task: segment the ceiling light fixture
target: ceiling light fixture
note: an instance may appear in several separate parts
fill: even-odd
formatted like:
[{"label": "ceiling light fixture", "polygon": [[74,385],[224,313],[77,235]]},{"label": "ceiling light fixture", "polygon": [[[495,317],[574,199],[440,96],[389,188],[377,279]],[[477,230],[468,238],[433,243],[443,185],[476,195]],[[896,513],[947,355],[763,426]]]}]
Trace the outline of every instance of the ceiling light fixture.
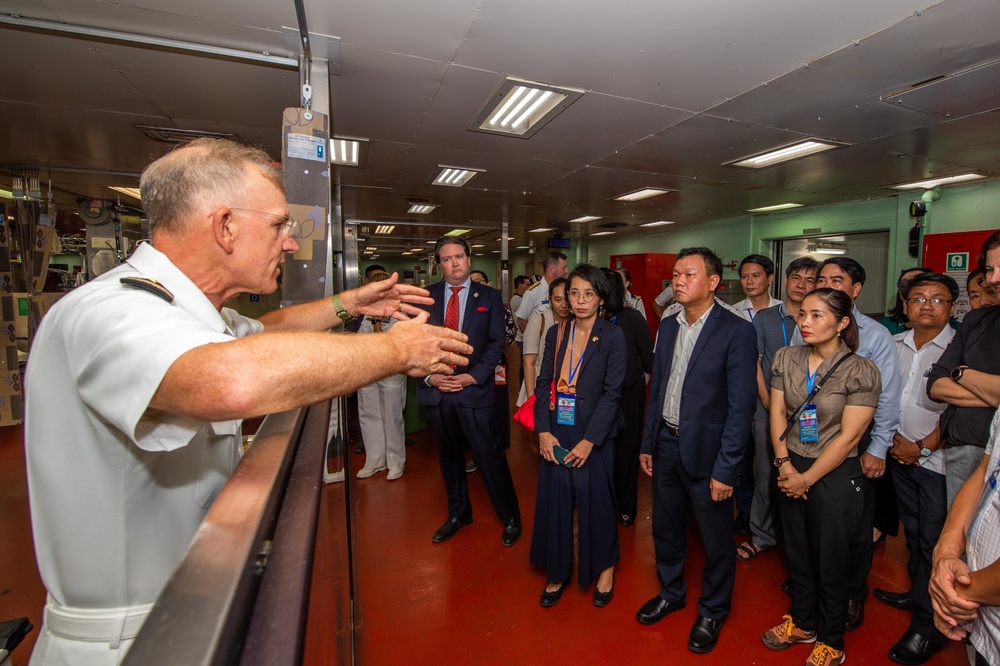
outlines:
[{"label": "ceiling light fixture", "polygon": [[829,255],[844,255],[848,250],[848,246],[843,243],[830,243],[818,242],[807,246],[807,252],[810,253]]},{"label": "ceiling light fixture", "polygon": [[139,188],[134,187],[114,186],[109,186],[109,188],[120,193],[141,201],[141,197]]},{"label": "ceiling light fixture", "polygon": [[520,245],[522,246],[517,246],[513,249],[521,250],[530,248],[530,246],[526,245]]},{"label": "ceiling light fixture", "polygon": [[462,187],[479,174],[486,172],[484,170],[454,167],[439,165],[442,170],[434,180],[432,184],[437,185],[453,187]]},{"label": "ceiling light fixture", "polygon": [[790,203],[785,203],[751,209],[747,209],[747,212],[758,213],[765,213],[801,207],[804,205],[802,204],[788,202]]},{"label": "ceiling light fixture", "polygon": [[529,230],[528,233],[539,233],[553,231],[554,229],[555,228],[543,227],[539,227],[541,228],[537,228]]},{"label": "ceiling light fixture", "polygon": [[462,236],[471,232],[471,229],[454,229],[444,234],[445,237],[455,237]]},{"label": "ceiling light fixture", "polygon": [[966,173],[945,177],[887,186],[892,189],[903,190],[926,189],[931,189],[938,186],[985,178],[985,176],[977,173]]},{"label": "ceiling light fixture", "polygon": [[774,166],[778,164],[815,154],[844,147],[848,144],[812,138],[808,138],[767,151],[733,161],[724,163],[724,166],[728,166],[752,169],[759,169]]},{"label": "ceiling light fixture", "polygon": [[641,224],[638,226],[647,228],[656,227],[674,224],[676,222],[670,221],[657,221],[653,222]]},{"label": "ceiling light fixture", "polygon": [[375,230],[374,233],[378,235],[389,235],[394,231],[395,227],[394,225],[378,225]]},{"label": "ceiling light fixture", "polygon": [[468,126],[468,130],[491,133],[495,133],[521,138],[528,138],[583,95],[585,91],[564,88],[507,77],[494,92]]},{"label": "ceiling light fixture", "polygon": [[330,140],[330,158],[331,164],[356,167],[366,167],[368,146],[368,140],[366,139],[343,137],[332,137]]},{"label": "ceiling light fixture", "polygon": [[[516,240],[514,237],[508,237],[507,240],[509,242]],[[496,239],[496,242],[500,242],[503,241],[503,238],[500,238]]]},{"label": "ceiling light fixture", "polygon": [[613,198],[613,200],[618,201],[633,202],[661,195],[675,190],[660,188],[645,188],[621,195]]},{"label": "ceiling light fixture", "polygon": [[590,236],[593,237],[603,236],[614,235],[615,233],[616,232],[606,231],[601,231],[599,232],[591,233]]},{"label": "ceiling light fixture", "polygon": [[470,246],[473,248],[482,248],[486,246],[483,244],[474,244]]},{"label": "ceiling light fixture", "polygon": [[413,214],[420,214],[425,215],[430,213],[438,206],[434,205],[426,205],[414,204],[408,209],[408,213]]},{"label": "ceiling light fixture", "polygon": [[600,219],[602,219],[602,216],[596,216],[587,215],[572,219],[568,221],[571,223],[584,223]]}]

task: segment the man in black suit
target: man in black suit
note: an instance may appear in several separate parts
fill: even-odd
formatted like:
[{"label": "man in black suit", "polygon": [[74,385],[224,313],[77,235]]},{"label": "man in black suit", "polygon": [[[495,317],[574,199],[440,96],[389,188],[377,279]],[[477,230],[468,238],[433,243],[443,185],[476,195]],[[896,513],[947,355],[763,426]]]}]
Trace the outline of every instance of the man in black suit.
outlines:
[{"label": "man in black suit", "polygon": [[505,452],[499,436],[495,405],[494,372],[503,351],[505,330],[503,304],[500,293],[494,289],[471,281],[471,255],[468,243],[462,238],[442,237],[435,246],[435,258],[445,280],[427,287],[435,304],[429,308],[430,322],[464,332],[474,349],[465,368],[457,368],[454,375],[433,374],[418,383],[417,401],[425,407],[438,444],[440,466],[444,479],[448,500],[448,518],[432,537],[432,541],[440,543],[452,538],[460,529],[472,522],[472,509],[468,492],[463,446],[467,442],[478,464],[496,513],[504,525],[501,542],[506,546],[512,546],[521,535],[520,511]]},{"label": "man in black suit", "polygon": [[736,556],[733,538],[733,492],[750,433],[756,393],[756,336],[752,323],[716,304],[714,294],[724,269],[718,256],[707,247],[681,249],[674,266],[672,283],[676,300],[685,308],[676,316],[666,316],[660,323],[640,457],[640,467],[653,478],[653,535],[660,592],[637,611],[638,622],[650,625],[686,605],[684,567],[686,552],[686,520],[689,506],[693,510],[707,553],[699,602],[699,616],[690,632],[688,648],[695,653],[707,653],[715,647],[721,626],[730,609],[735,573]]}]

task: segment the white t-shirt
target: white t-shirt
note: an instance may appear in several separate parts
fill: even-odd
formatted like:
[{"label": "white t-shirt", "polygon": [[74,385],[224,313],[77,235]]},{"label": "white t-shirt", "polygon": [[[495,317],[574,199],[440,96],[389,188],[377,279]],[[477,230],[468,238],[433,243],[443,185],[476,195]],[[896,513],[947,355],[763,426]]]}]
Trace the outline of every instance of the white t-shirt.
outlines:
[{"label": "white t-shirt", "polygon": [[[941,356],[955,334],[955,330],[947,324],[934,339],[924,344],[918,351],[915,347],[913,329],[893,336],[899,358],[901,394],[900,401],[900,424],[898,430],[902,436],[912,441],[922,439],[931,433],[937,425],[941,414],[948,407],[946,403],[934,401],[927,396],[926,385],[930,368]],[[918,458],[917,463],[920,467],[944,475],[945,471],[944,449],[937,449],[931,456]]]},{"label": "white t-shirt", "polygon": [[[26,402],[25,436],[31,519],[40,574],[53,602],[64,607],[94,610],[141,606],[154,601],[185,552],[202,519],[235,466],[242,452],[239,421],[212,423],[146,409],[169,367],[188,350],[210,343],[224,343],[264,329],[261,323],[224,308],[220,313],[197,287],[161,253],[143,243],[126,263],[67,294],[44,316],[35,339],[25,374]],[[120,282],[121,277],[143,277],[156,281],[174,295],[172,301]],[[82,642],[51,638],[43,628],[36,651],[45,641]],[[118,655],[103,644],[110,660]],[[82,657],[76,663],[94,663]]]}]

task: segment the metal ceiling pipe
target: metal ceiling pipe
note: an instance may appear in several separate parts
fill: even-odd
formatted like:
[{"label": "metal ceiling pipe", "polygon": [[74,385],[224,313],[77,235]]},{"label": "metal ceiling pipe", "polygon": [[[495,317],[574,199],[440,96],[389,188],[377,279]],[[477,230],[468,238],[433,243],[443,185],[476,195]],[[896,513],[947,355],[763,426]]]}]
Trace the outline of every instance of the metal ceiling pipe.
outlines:
[{"label": "metal ceiling pipe", "polygon": [[44,31],[67,33],[77,36],[83,35],[121,43],[131,43],[145,46],[189,52],[204,55],[217,56],[291,68],[299,68],[298,59],[198,43],[163,38],[79,25],[27,18],[14,15],[0,15],[0,24],[31,28]]}]

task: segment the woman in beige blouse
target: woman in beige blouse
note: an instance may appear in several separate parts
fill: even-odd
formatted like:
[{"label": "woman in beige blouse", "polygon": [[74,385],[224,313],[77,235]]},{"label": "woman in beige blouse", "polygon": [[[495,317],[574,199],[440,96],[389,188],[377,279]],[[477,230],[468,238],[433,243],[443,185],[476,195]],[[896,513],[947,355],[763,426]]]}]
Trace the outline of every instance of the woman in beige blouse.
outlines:
[{"label": "woman in beige blouse", "polygon": [[566,296],[566,278],[556,278],[549,287],[549,308],[532,315],[528,320],[523,333],[523,344],[522,359],[524,378],[516,404],[519,406],[533,394],[537,375],[537,361],[544,357],[546,333],[552,325],[564,323],[569,319],[571,308]]},{"label": "woman in beige blouse", "polygon": [[[802,303],[798,325],[806,346],[784,347],[774,356],[770,414],[771,434],[779,473],[778,484],[783,495],[779,502],[792,595],[791,607],[781,623],[761,636],[766,648],[783,651],[796,643],[816,643],[808,663],[827,666],[844,662],[844,632],[848,606],[848,554],[851,537],[862,512],[861,468],[857,445],[872,419],[881,391],[880,373],[872,361],[853,355],[841,362],[826,381],[822,381],[838,361],[858,348],[858,330],[850,297],[839,291],[827,288],[814,290]],[[822,388],[800,409],[816,385]],[[789,418],[792,424],[783,438]]]}]

